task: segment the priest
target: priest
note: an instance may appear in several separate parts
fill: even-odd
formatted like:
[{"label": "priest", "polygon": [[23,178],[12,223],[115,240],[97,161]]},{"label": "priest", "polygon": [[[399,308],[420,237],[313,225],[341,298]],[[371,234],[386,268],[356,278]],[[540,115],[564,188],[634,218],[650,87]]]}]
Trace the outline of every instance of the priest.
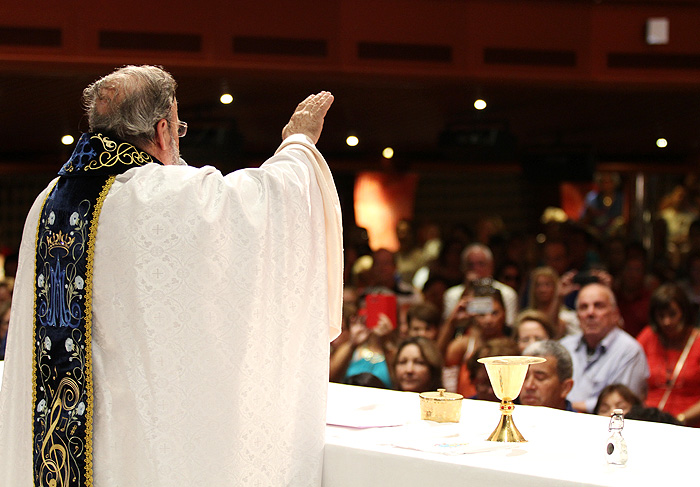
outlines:
[{"label": "priest", "polygon": [[0,486],[162,486],[166,485],[313,486],[321,483],[329,339],[339,334],[342,279],[342,236],[339,200],[328,166],[315,146],[333,97],[325,91],[301,102],[282,132],[283,141],[275,155],[259,167],[223,175],[212,167],[193,168],[182,164],[178,139],[186,134],[187,124],[179,119],[174,78],[158,66],[126,66],[96,81],[82,93],[91,130],[80,138],[72,155],[31,207],[23,232],[0,400]]}]

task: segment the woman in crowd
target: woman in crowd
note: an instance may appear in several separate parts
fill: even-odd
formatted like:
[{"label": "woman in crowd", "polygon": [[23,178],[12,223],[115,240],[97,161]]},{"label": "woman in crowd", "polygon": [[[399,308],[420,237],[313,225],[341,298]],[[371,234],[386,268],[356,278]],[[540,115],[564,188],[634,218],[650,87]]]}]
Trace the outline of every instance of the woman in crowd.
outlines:
[{"label": "woman in crowd", "polygon": [[544,340],[552,340],[556,338],[556,328],[548,316],[540,311],[532,309],[527,309],[520,312],[516,318],[513,327],[513,338],[518,345],[521,353],[532,343]]},{"label": "woman in crowd", "polygon": [[626,386],[622,384],[617,383],[606,386],[599,395],[598,400],[594,409],[594,414],[605,416],[609,417],[615,409],[622,409],[624,414],[627,414],[633,406],[642,405],[642,401]]},{"label": "woman in crowd", "polygon": [[576,333],[579,329],[578,319],[575,312],[563,305],[559,287],[560,287],[559,277],[557,273],[553,268],[545,266],[534,269],[530,274],[529,291],[527,309],[537,310],[548,316],[550,320],[555,326],[556,332],[553,338],[558,339],[565,335]]},{"label": "woman in crowd", "polygon": [[447,367],[457,367],[459,371],[456,390],[465,397],[474,396],[475,388],[470,379],[466,364],[475,351],[488,340],[506,336],[505,307],[501,293],[496,289],[492,289],[488,296],[481,296],[491,299],[489,311],[474,309],[470,309],[476,298],[472,295],[468,295],[463,298],[458,305],[459,309],[464,309],[468,327],[464,333],[450,342],[445,355],[445,363]]},{"label": "woman in crowd", "polygon": [[505,337],[501,337],[488,340],[468,359],[467,368],[470,380],[474,387],[474,395],[466,396],[475,399],[491,401],[500,401],[496,396],[494,392],[484,364],[478,362],[478,359],[487,357],[500,356],[515,356],[520,355],[518,346],[512,339]]},{"label": "woman in crowd", "polygon": [[424,337],[417,336],[406,339],[399,345],[393,369],[393,376],[398,389],[403,391],[420,392],[434,391],[443,386],[441,377],[443,360],[434,342]]},{"label": "woman in crowd", "polygon": [[341,342],[335,346],[330,358],[330,380],[334,382],[346,382],[351,381],[353,376],[365,373],[372,374],[381,380],[388,389],[393,386],[388,363],[389,364],[393,361],[395,346],[392,340],[394,328],[390,318],[384,314],[380,314],[377,326],[371,329],[366,326],[366,309],[360,309],[358,312],[348,317],[349,326],[334,343]]},{"label": "woman in crowd", "polygon": [[551,339],[555,338],[555,326],[546,314],[540,311],[532,310],[524,310],[518,314],[513,329],[514,333],[513,336],[521,352],[530,344],[539,341]]},{"label": "woman in crowd", "polygon": [[639,334],[638,339],[644,350],[648,361],[650,372],[646,405],[671,413],[682,423],[692,425],[700,425],[700,340],[696,339],[699,331],[693,326],[694,315],[689,297],[681,287],[674,283],[666,283],[658,288],[652,296],[650,306],[650,324]]}]

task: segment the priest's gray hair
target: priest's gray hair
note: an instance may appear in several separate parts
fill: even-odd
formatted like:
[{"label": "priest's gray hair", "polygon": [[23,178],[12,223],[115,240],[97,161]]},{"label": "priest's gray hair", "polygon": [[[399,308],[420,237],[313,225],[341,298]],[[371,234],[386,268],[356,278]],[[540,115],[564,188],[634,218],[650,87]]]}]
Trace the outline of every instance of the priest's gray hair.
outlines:
[{"label": "priest's gray hair", "polygon": [[156,135],[155,126],[162,118],[171,121],[171,110],[175,100],[176,82],[170,74],[159,66],[125,66],[89,85],[83,92],[83,103],[88,117],[90,132],[104,131],[143,148],[144,144],[155,141]]},{"label": "priest's gray hair", "polygon": [[535,342],[526,347],[522,355],[529,356],[542,357],[548,359],[551,357],[557,360],[557,364],[556,370],[558,378],[560,382],[573,377],[573,366],[570,354],[565,347],[558,342],[553,340],[544,340]]}]

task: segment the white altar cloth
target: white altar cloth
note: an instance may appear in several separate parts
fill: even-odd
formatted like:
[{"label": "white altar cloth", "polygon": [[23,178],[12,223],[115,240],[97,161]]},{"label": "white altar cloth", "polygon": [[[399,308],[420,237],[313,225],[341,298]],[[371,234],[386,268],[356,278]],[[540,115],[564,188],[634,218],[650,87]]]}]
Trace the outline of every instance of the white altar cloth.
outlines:
[{"label": "white altar cloth", "polygon": [[[439,424],[420,420],[419,394],[343,385],[331,383],[329,387],[326,439],[323,480],[323,487],[356,487],[360,485],[423,487],[427,485],[453,485],[562,486],[609,486],[664,485],[673,480],[696,478],[696,446],[700,440],[700,429],[626,420],[623,433],[628,445],[629,461],[625,467],[609,466],[605,458],[609,418],[539,407],[517,405],[513,416],[518,429],[529,442],[516,444],[496,444],[484,441],[498,424],[500,412],[497,403],[464,399],[461,422],[454,424]],[[478,452],[451,455],[407,449],[411,447],[459,453],[459,449]],[[386,424],[382,427],[360,427],[373,424]],[[350,423],[353,427],[331,425]],[[489,451],[482,451],[490,445],[494,448]]]}]

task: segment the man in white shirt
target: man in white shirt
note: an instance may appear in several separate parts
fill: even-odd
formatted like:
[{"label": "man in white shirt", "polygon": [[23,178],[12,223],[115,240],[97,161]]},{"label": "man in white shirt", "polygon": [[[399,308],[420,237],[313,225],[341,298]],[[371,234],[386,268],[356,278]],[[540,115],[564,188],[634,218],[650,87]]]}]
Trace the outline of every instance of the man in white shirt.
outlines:
[{"label": "man in white shirt", "polygon": [[574,365],[574,385],[568,397],[577,411],[592,412],[602,389],[611,384],[618,383],[624,384],[642,399],[646,396],[646,384],[649,374],[648,364],[643,349],[637,341],[619,327],[620,317],[613,292],[609,287],[599,283],[585,285],[578,293],[576,307],[581,329],[580,333],[566,336],[559,341],[569,351]]},{"label": "man in white shirt", "polygon": [[[489,278],[493,278],[494,266],[492,251],[486,246],[478,243],[467,246],[462,253],[461,257],[463,270],[465,274],[465,283],[470,283],[482,279]],[[492,286],[500,291],[504,301],[506,317],[506,322],[509,326],[513,324],[518,311],[518,300],[516,291],[510,287],[498,281],[492,280]],[[443,318],[447,319],[456,307],[466,288],[466,284],[461,284],[450,288],[445,292]]]}]

